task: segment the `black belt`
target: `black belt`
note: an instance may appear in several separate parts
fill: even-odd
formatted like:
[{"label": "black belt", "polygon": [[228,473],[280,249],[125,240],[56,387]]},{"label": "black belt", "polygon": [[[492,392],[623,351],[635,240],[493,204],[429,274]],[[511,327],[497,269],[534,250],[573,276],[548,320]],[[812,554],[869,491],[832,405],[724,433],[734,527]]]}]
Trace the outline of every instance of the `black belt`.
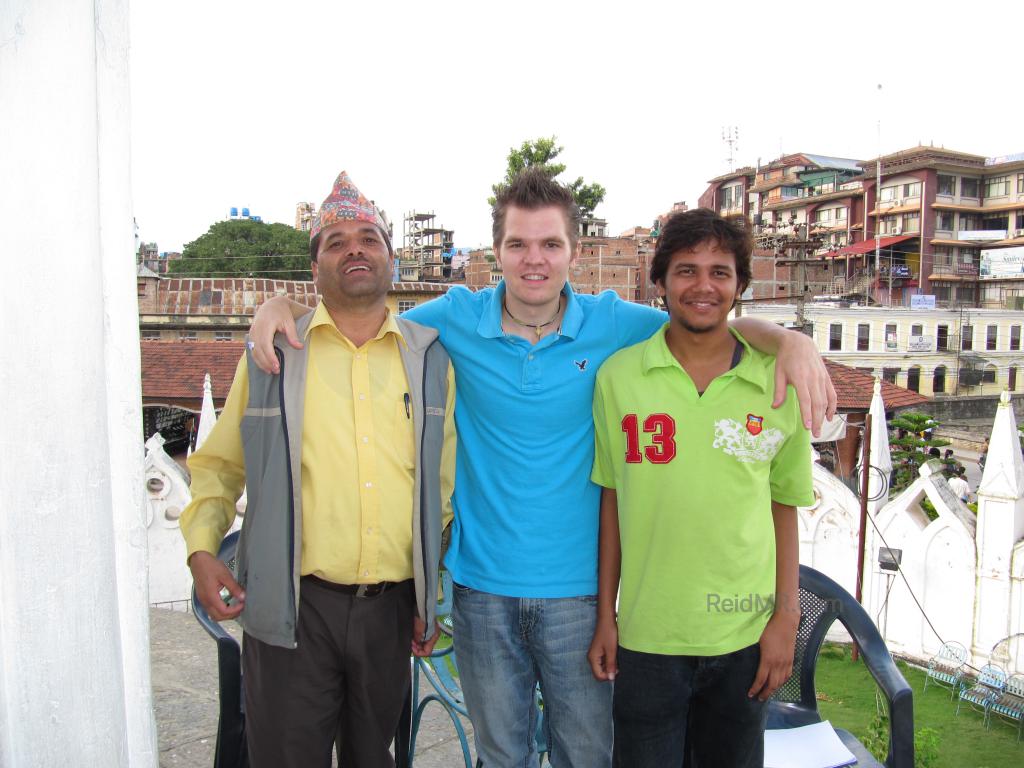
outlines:
[{"label": "black belt", "polygon": [[325,580],[313,575],[304,575],[301,580],[312,582],[321,587],[334,591],[355,596],[359,598],[369,598],[376,597],[391,589],[408,582],[381,582],[373,584],[341,584]]}]

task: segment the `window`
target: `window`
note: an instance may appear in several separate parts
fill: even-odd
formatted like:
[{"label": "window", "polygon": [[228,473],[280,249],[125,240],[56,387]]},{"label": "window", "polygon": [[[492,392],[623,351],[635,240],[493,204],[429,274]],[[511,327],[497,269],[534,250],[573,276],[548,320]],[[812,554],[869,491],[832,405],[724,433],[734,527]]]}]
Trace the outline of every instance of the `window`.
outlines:
[{"label": "window", "polygon": [[962,231],[968,231],[980,229],[981,225],[981,217],[977,215],[965,214],[960,214],[959,229]]},{"label": "window", "polygon": [[820,209],[815,212],[814,222],[820,224],[831,224],[833,209]]},{"label": "window", "polygon": [[953,231],[954,227],[954,216],[953,212],[947,211],[938,211],[936,214],[936,229],[948,231]]},{"label": "window", "polygon": [[1002,176],[985,180],[985,197],[988,198],[1005,196],[1010,194],[1010,176]]},{"label": "window", "polygon": [[948,325],[937,325],[936,346],[936,351],[944,351],[948,350]]},{"label": "window", "polygon": [[920,229],[920,212],[911,212],[903,214],[902,221],[903,224],[902,229],[903,233],[910,232],[918,232]]},{"label": "window", "polygon": [[986,350],[991,351],[997,349],[998,333],[998,325],[988,325],[986,331]]},{"label": "window", "polygon": [[896,234],[899,227],[900,217],[898,216],[883,216],[879,224],[879,231],[884,234]]},{"label": "window", "polygon": [[914,183],[903,184],[903,197],[919,197],[921,192],[921,186],[920,182],[914,182]]},{"label": "window", "polygon": [[953,252],[951,248],[946,246],[937,246],[934,251],[933,258],[934,265],[947,266],[953,264]]},{"label": "window", "polygon": [[995,383],[996,379],[996,367],[993,365],[989,365],[983,370],[982,379],[982,383]]},{"label": "window", "polygon": [[1009,349],[1015,351],[1021,348],[1021,325],[1015,325],[1010,327],[1010,336]]},{"label": "window", "polygon": [[1024,193],[1024,173],[1017,174],[1016,190],[1018,195]]},{"label": "window", "polygon": [[196,331],[181,331],[179,334],[179,341],[197,341],[198,336]]},{"label": "window", "polygon": [[896,351],[898,343],[898,333],[896,323],[885,325],[885,347],[887,351]]},{"label": "window", "polygon": [[883,368],[882,376],[883,380],[890,383],[895,384],[897,383],[897,377],[899,373],[900,369],[898,368]]},{"label": "window", "polygon": [[961,332],[962,337],[961,340],[961,349],[965,351],[973,350],[973,327],[969,325],[963,325]]},{"label": "window", "polygon": [[912,324],[911,329],[911,334],[909,335],[916,336],[923,336],[923,324]]},{"label": "window", "polygon": [[1009,226],[1009,215],[1006,213],[991,215],[983,215],[981,222],[981,229],[986,230],[1006,230]]},{"label": "window", "polygon": [[868,351],[870,346],[870,325],[861,323],[857,327],[857,351]]},{"label": "window", "polygon": [[161,336],[160,331],[148,330],[143,330],[141,333],[141,340],[146,341],[160,340]]},{"label": "window", "polygon": [[232,339],[232,333],[229,331],[216,331],[214,335],[214,340],[218,342],[230,342]]},{"label": "window", "polygon": [[1008,378],[1007,389],[1010,391],[1015,391],[1016,387],[1017,366],[1010,366],[1008,370]]},{"label": "window", "polygon": [[881,187],[880,198],[881,202],[891,202],[896,200],[898,196],[899,186]]},{"label": "window", "polygon": [[416,306],[416,300],[398,300],[398,314],[403,314],[403,313],[412,309]]},{"label": "window", "polygon": [[908,369],[907,384],[907,389],[914,392],[919,392],[920,386],[920,367],[915,366]]},{"label": "window", "polygon": [[956,192],[956,176],[942,174],[938,174],[937,179],[937,194],[951,196],[955,196]]},{"label": "window", "polygon": [[934,393],[943,393],[945,390],[945,384],[946,370],[945,366],[939,366],[934,369],[932,387]]},{"label": "window", "polygon": [[842,351],[842,339],[843,327],[841,323],[834,323],[829,325],[829,351]]},{"label": "window", "polygon": [[975,198],[979,197],[979,192],[980,184],[979,179],[975,178],[963,177],[961,180],[961,197],[970,197]]}]

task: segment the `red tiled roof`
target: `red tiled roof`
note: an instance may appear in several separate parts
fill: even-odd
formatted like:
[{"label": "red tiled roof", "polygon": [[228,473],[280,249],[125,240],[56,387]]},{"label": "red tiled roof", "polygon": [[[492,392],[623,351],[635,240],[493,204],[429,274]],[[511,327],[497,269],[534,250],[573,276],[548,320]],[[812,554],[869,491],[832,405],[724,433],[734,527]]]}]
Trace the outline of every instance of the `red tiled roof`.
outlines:
[{"label": "red tiled roof", "polygon": [[142,392],[144,401],[183,399],[194,399],[198,404],[202,401],[204,374],[209,373],[211,377],[212,389],[215,400],[222,401],[226,398],[239,360],[245,349],[244,342],[171,341],[142,341],[141,346],[142,378]]},{"label": "red tiled roof", "polygon": [[[865,412],[869,410],[873,392],[874,377],[869,373],[826,359],[824,361],[837,394],[837,408],[841,411],[861,411]],[[929,398],[882,380],[881,385],[882,398],[886,409],[898,408],[922,404],[929,401]]]}]

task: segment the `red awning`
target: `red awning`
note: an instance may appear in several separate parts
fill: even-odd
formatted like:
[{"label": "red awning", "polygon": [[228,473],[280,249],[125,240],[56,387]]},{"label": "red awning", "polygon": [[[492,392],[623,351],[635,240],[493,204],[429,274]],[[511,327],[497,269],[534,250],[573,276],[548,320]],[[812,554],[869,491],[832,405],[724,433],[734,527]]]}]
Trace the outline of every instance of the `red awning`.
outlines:
[{"label": "red awning", "polygon": [[[845,247],[834,253],[834,256],[839,257],[869,253],[875,251],[875,239],[871,238],[850,246]],[[893,236],[883,237],[879,239],[879,244],[882,249],[888,248],[890,246],[917,237],[917,235],[909,236]]]}]

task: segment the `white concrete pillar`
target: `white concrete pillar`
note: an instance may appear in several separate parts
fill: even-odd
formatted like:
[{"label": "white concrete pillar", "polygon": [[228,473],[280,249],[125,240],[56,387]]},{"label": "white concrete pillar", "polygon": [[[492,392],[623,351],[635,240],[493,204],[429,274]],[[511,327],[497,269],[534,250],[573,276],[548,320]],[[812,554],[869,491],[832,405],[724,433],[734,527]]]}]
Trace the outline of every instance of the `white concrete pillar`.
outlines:
[{"label": "white concrete pillar", "polygon": [[114,767],[158,765],[149,673],[146,555],[142,470],[140,374],[129,165],[128,3],[124,0],[2,0],[0,9],[0,274],[4,359],[0,367],[0,398],[5,405],[0,450],[0,764],[6,768],[65,765]]},{"label": "white concrete pillar", "polygon": [[988,457],[978,492],[978,521],[976,539],[978,563],[974,637],[972,651],[978,661],[985,662],[994,645],[1011,633],[1011,567],[1014,544],[1024,536],[1024,463],[1012,405],[1008,391],[1001,395],[990,439]]}]

